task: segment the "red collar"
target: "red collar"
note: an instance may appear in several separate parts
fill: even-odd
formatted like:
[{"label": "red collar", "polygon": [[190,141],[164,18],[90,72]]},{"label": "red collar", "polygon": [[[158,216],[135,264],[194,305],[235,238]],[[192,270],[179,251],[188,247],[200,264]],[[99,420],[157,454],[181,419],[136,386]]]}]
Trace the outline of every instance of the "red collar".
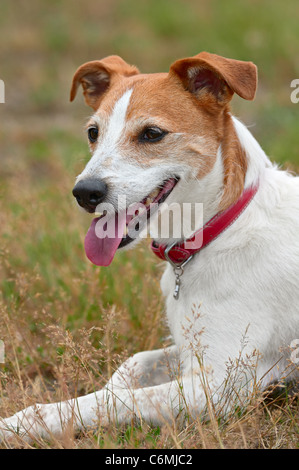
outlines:
[{"label": "red collar", "polygon": [[165,245],[161,245],[154,241],[152,242],[151,246],[152,250],[160,259],[169,261],[174,267],[180,267],[193,257],[194,254],[198,252],[210,243],[216,238],[237,219],[249,204],[255,195],[258,189],[258,184],[243,191],[241,196],[236,203],[231,206],[224,211],[217,214],[200,229],[190,238],[180,243],[175,243],[169,246]]}]

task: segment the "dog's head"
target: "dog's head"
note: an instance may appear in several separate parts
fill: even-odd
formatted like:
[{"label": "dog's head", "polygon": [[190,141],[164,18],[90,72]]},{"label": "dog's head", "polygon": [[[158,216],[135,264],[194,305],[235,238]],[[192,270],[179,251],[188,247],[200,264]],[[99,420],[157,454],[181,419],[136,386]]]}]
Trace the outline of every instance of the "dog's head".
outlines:
[{"label": "dog's head", "polygon": [[[229,103],[234,93],[249,101],[254,98],[257,82],[256,66],[252,63],[229,59],[203,52],[196,56],[176,61],[171,65],[169,73],[141,74],[136,67],[130,65],[117,56],[111,56],[99,61],[86,62],[75,72],[71,92],[71,101],[75,98],[78,87],[82,85],[86,103],[93,108],[94,112],[86,127],[92,156],[82,173],[78,177],[73,193],[80,205],[89,212],[106,211],[100,219],[95,219],[87,236],[85,245],[88,257],[96,264],[109,265],[117,248],[131,244],[133,238],[126,234],[127,226],[143,211],[143,219],[138,219],[138,224],[146,224],[150,215],[152,204],[173,203],[201,202],[209,205],[218,211],[226,208],[238,199],[243,189],[246,170],[246,156],[237,139],[229,110]],[[109,220],[117,221],[118,229],[112,236],[104,238],[95,236],[96,221],[103,221],[102,230]],[[118,208],[120,196],[124,202],[122,210]]]}]

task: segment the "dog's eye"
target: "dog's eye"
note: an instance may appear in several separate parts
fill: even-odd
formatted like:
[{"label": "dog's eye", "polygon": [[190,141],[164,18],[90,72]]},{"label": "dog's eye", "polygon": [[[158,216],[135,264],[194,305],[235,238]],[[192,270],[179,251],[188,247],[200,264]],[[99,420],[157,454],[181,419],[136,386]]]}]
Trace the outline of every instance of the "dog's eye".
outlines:
[{"label": "dog's eye", "polygon": [[98,137],[98,128],[96,127],[90,127],[88,130],[88,138],[91,143],[97,142],[96,141]]},{"label": "dog's eye", "polygon": [[139,136],[139,141],[142,142],[156,142],[161,140],[167,133],[167,132],[157,127],[151,127],[144,129]]}]

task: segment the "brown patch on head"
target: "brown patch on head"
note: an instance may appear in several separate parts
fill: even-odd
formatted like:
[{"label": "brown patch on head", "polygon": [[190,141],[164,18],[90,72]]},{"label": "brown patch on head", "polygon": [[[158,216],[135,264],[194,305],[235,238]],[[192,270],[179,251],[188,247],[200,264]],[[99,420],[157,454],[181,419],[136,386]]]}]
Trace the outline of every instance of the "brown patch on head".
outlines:
[{"label": "brown patch on head", "polygon": [[[140,164],[151,165],[155,161],[167,160],[175,156],[177,161],[195,168],[194,176],[202,177],[211,169],[214,164],[221,137],[217,126],[218,116],[214,116],[201,106],[193,95],[182,89],[170,74],[139,75],[134,81],[134,86],[127,112],[127,119],[128,123],[132,122],[130,141],[135,142],[136,150],[134,157]],[[167,133],[164,139],[157,143],[143,143],[141,153],[138,137],[142,130],[155,125]],[[131,156],[133,155],[131,147]]]},{"label": "brown patch on head", "polygon": [[224,114],[224,127],[225,131],[221,145],[222,158],[224,171],[224,188],[222,198],[220,202],[220,211],[223,211],[239,199],[244,188],[244,185],[247,168],[247,160],[245,152],[240,143],[235,131],[232,119],[229,114]]},{"label": "brown patch on head", "polygon": [[70,96],[70,100],[73,101],[76,95],[79,85],[82,85],[86,103],[95,110],[99,107],[101,100],[107,91],[122,77],[130,77],[139,73],[138,69],[134,66],[127,64],[124,60],[117,56],[110,56],[99,61],[91,61],[80,66],[77,70],[73,78]]},{"label": "brown patch on head", "polygon": [[170,73],[176,75],[183,83],[185,87],[192,93],[201,95],[208,93],[212,94],[220,104],[225,104],[230,101],[234,92],[246,100],[253,100],[255,95],[257,84],[257,67],[251,62],[247,62],[225,58],[212,53],[202,52],[194,57],[179,60],[173,63],[170,69]]},{"label": "brown patch on head", "polygon": [[[83,86],[86,102],[101,114],[109,116],[116,102],[128,89],[133,88],[126,116],[127,126],[121,143],[123,155],[143,166],[175,158],[175,162],[180,162],[194,168],[194,176],[200,179],[210,172],[216,160],[217,151],[221,145],[224,172],[222,200],[219,209],[223,210],[236,201],[242,193],[247,167],[246,155],[238,140],[229,111],[229,104],[234,93],[249,101],[254,98],[257,82],[256,68],[253,63],[224,58],[213,54],[203,52],[197,56],[176,61],[170,68],[169,73],[141,75],[136,68],[129,65],[117,56],[112,56],[100,61],[89,62],[78,69],[73,80],[71,99],[74,99],[79,83]],[[165,137],[157,143],[140,143],[139,135],[146,126],[157,126],[165,131]]]},{"label": "brown patch on head", "polygon": [[253,63],[224,58],[217,55],[203,52],[194,57],[176,61],[170,68],[170,73],[174,75],[190,93],[196,97],[199,103],[206,111],[218,116],[218,123],[216,119],[214,124],[222,135],[221,140],[221,146],[224,172],[223,193],[219,209],[224,210],[236,201],[240,196],[243,190],[247,166],[246,156],[237,137],[229,111],[229,104],[234,92],[243,98],[249,100],[254,98],[257,85],[257,69]]}]

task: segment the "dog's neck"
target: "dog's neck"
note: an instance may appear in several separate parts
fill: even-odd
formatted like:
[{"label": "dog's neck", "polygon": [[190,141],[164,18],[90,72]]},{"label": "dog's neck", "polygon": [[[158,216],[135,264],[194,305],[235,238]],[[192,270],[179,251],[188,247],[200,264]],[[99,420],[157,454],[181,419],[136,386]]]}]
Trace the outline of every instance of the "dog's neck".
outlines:
[{"label": "dog's neck", "polygon": [[187,240],[169,245],[164,244],[160,244],[154,241],[152,242],[151,246],[153,253],[157,255],[160,259],[168,261],[175,268],[181,267],[193,257],[197,253],[216,239],[225,230],[234,223],[250,203],[258,189],[258,183],[246,189],[245,189],[238,200],[224,211],[217,214],[200,229],[195,232],[192,237]]},{"label": "dog's neck", "polygon": [[[152,244],[152,251],[161,259],[169,261],[175,265],[183,263],[191,256],[198,252],[217,237],[228,227],[233,223],[246,208],[258,190],[259,184],[263,177],[266,168],[273,167],[273,165],[253,136],[243,124],[232,116],[233,124],[237,137],[244,152],[247,158],[247,168],[244,185],[243,192],[237,200],[223,211],[219,207],[220,198],[218,189],[218,198],[217,195],[217,186],[219,189],[220,179],[218,178],[223,178],[223,173],[220,168],[222,160],[221,157],[221,146],[219,149],[217,159],[214,168],[207,177],[207,181],[202,181],[203,191],[202,190],[203,220],[202,226],[188,236],[187,240],[175,242],[175,239],[169,242],[154,240]],[[195,191],[198,197],[198,191]]]},{"label": "dog's neck", "polygon": [[[223,200],[224,176],[224,168],[222,154],[223,150],[220,144],[215,163],[211,171],[199,181],[195,179],[191,179],[184,181],[180,181],[180,199],[186,204],[191,205],[192,209],[193,219],[195,217],[193,213],[197,213],[197,218],[190,223],[190,216],[186,215],[186,225],[183,217],[182,220],[182,225],[184,229],[180,238],[164,238],[159,236],[155,236],[154,231],[151,234],[157,245],[165,245],[170,246],[175,242],[180,240],[192,238],[193,234],[200,229],[218,214],[222,212],[221,203]],[[231,117],[234,127],[235,133],[247,159],[245,180],[239,195],[224,210],[236,203],[242,195],[243,191],[251,187],[255,187],[259,181],[263,181],[266,168],[273,166],[254,137],[242,123],[235,118]],[[182,204],[181,210],[184,217],[184,208]]]}]

